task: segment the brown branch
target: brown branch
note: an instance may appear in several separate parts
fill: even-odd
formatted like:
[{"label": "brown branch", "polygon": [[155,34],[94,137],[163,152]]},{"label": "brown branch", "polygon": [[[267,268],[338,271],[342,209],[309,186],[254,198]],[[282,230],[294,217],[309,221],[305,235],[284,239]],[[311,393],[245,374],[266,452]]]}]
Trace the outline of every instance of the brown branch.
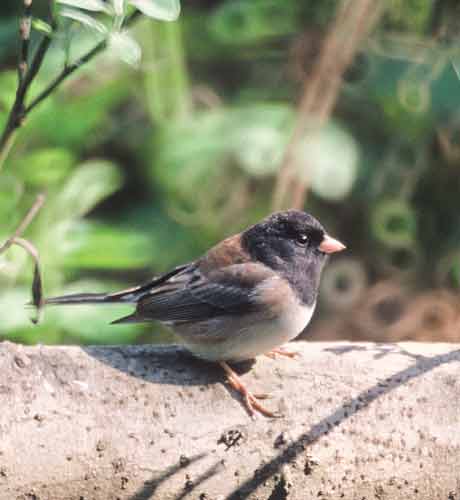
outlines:
[{"label": "brown branch", "polygon": [[41,208],[45,200],[45,196],[43,194],[39,194],[36,199],[32,206],[27,213],[12,236],[0,247],[0,255],[13,245],[13,240],[21,236],[32,221],[38,212]]},{"label": "brown branch", "polygon": [[43,62],[44,57],[51,43],[51,36],[45,35],[42,39],[35,53],[29,70],[25,73],[24,77],[19,79],[14,103],[9,114],[5,128],[0,139],[0,157],[2,161],[0,163],[0,169],[6,156],[3,152],[9,150],[14,139],[14,133],[22,124],[26,116],[25,109],[25,101],[27,93]]},{"label": "brown branch", "polygon": [[24,110],[25,114],[27,114],[53,92],[66,78],[81,66],[107,47],[107,40],[103,40],[79,59],[73,63],[66,66],[56,78],[37,96],[33,100]]},{"label": "brown branch", "polygon": [[43,304],[43,297],[42,280],[40,268],[40,260],[38,251],[34,245],[27,240],[21,237],[21,236],[40,210],[45,200],[45,196],[43,194],[39,194],[33,204],[11,237],[9,237],[4,244],[0,246],[0,254],[9,249],[12,245],[16,245],[20,246],[27,251],[34,261],[34,274],[32,286],[32,302],[37,310],[37,318],[31,320],[35,323],[38,322],[38,318]]},{"label": "brown branch", "polygon": [[[27,114],[53,92],[67,77],[102,51],[107,47],[107,40],[103,40],[96,45],[76,61],[64,67],[63,69],[47,87],[37,96],[33,100],[25,109],[25,114]],[[128,26],[140,15],[140,11],[135,11],[125,20],[124,27]]]},{"label": "brown branch", "polygon": [[[28,45],[25,47],[23,42],[19,68],[19,80],[15,100],[7,120],[6,125],[0,139],[0,169],[8,153],[14,140],[15,133],[22,124],[29,112],[33,109],[54,91],[68,76],[103,50],[107,45],[106,40],[101,41],[75,62],[63,68],[61,72],[39,95],[35,97],[29,105],[26,105],[26,101],[27,93],[41,66],[46,53],[51,43],[51,36],[45,35],[36,51],[29,69],[23,73],[23,64],[24,56],[27,57]],[[127,17],[123,27],[129,26],[141,13],[135,10],[131,15]],[[50,7],[50,14],[51,24],[55,29],[55,24]],[[32,0],[25,0],[26,3]]]},{"label": "brown branch", "polygon": [[40,318],[42,309],[44,304],[42,274],[40,268],[40,257],[37,248],[27,240],[19,237],[14,237],[9,240],[11,242],[10,246],[14,244],[21,247],[31,256],[34,261],[34,272],[32,284],[32,305],[35,306],[37,313],[37,317],[31,319],[34,324],[38,323]]},{"label": "brown branch", "polygon": [[28,53],[30,41],[31,21],[32,0],[24,0],[24,15],[20,22],[19,33],[20,31],[21,44],[20,57],[18,67],[19,79],[20,85],[24,78],[27,71],[28,63]]},{"label": "brown branch", "polygon": [[306,182],[301,182],[296,173],[297,166],[296,157],[297,146],[312,125],[316,127],[323,125],[329,117],[337,99],[344,72],[351,62],[360,44],[375,24],[382,11],[383,3],[370,0],[361,0],[354,2],[345,1],[341,3],[335,19],[324,41],[323,46],[311,76],[305,83],[303,94],[300,103],[295,128],[285,152],[281,167],[278,174],[272,200],[274,210],[278,210],[289,206],[302,208],[308,187]]}]

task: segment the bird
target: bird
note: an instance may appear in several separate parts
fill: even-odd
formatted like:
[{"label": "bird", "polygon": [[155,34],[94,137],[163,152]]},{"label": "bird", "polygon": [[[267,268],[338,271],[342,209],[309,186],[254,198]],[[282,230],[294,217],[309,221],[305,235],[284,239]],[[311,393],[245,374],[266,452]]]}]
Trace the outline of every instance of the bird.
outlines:
[{"label": "bird", "polygon": [[188,263],[181,265],[140,285],[113,293],[82,293],[46,298],[44,305],[131,303],[135,306],[134,313],[111,322],[117,324],[158,321],[171,328],[185,348],[198,358],[217,363],[222,367],[232,388],[241,394],[245,406],[250,416],[259,413],[268,417],[276,417],[275,413],[264,407],[259,400],[265,398],[267,394],[255,394],[249,390],[229,363],[251,360],[260,355],[293,357],[297,354],[282,346],[302,332],[311,320],[317,302],[321,273],[330,254],[344,250],[345,245],[328,234],[320,222],[307,212],[292,209],[273,213],[240,233],[228,237],[208,250],[204,255]]}]

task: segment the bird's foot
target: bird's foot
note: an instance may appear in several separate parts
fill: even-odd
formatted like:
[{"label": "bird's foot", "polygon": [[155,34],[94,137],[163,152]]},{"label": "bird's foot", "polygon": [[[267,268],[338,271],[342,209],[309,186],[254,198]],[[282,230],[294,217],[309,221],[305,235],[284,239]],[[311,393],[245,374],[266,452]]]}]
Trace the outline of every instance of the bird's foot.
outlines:
[{"label": "bird's foot", "polygon": [[252,416],[254,416],[256,411],[265,416],[273,418],[279,417],[279,415],[265,408],[258,400],[262,399],[266,399],[270,396],[267,394],[254,394],[246,387],[241,379],[233,369],[232,369],[225,361],[218,362],[224,370],[227,376],[227,379],[230,385],[243,396],[243,400],[248,413]]},{"label": "bird's foot", "polygon": [[283,347],[278,348],[273,349],[264,355],[272,359],[278,359],[276,358],[280,356],[282,357],[286,357],[292,359],[298,357],[300,357],[300,353]]}]

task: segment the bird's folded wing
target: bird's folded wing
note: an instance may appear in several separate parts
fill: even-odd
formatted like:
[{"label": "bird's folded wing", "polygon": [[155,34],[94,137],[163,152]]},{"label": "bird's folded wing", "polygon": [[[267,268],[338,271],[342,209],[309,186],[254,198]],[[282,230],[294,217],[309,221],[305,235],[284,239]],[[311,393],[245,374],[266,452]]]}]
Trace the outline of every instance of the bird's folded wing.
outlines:
[{"label": "bird's folded wing", "polygon": [[155,319],[166,322],[199,321],[226,315],[239,314],[258,311],[262,307],[258,298],[258,286],[266,280],[272,278],[275,273],[261,264],[250,263],[232,265],[216,270],[208,272],[201,272],[199,265],[191,266],[187,269],[165,281],[159,286],[155,286],[139,300],[136,312],[138,319]]}]

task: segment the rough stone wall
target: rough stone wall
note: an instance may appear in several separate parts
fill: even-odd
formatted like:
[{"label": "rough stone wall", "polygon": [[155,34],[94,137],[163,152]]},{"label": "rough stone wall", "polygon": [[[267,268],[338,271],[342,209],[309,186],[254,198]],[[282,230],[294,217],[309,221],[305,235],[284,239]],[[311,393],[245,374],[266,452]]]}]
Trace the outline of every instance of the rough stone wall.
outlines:
[{"label": "rough stone wall", "polygon": [[242,367],[243,379],[254,391],[272,393],[266,405],[282,412],[282,419],[250,418],[225,380],[218,367],[195,360],[176,347],[24,347],[5,342],[0,345],[0,500],[39,500],[242,499],[279,500],[334,499],[375,499],[460,500],[460,346],[451,344],[405,344],[295,343],[302,356],[296,360],[259,358],[252,366]]}]

